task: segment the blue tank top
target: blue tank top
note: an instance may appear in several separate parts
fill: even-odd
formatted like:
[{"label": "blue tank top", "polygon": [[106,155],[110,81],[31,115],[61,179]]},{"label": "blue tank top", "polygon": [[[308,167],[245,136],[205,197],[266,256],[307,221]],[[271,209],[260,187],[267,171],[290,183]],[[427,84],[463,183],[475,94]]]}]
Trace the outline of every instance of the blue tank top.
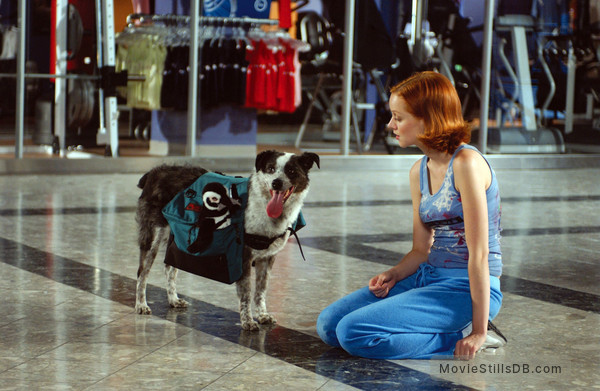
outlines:
[{"label": "blue tank top", "polygon": [[[456,189],[454,183],[453,162],[456,155],[461,149],[466,148],[478,151],[475,147],[468,145],[461,145],[452,156],[442,185],[439,191],[432,195],[429,186],[427,163],[427,157],[422,158],[420,169],[420,180],[421,200],[419,210],[420,217],[424,224],[434,230],[434,242],[427,260],[430,265],[443,268],[467,268],[469,256],[465,238],[464,217],[460,194]],[[491,183],[486,192],[488,213],[489,231],[489,262],[490,276],[500,276],[502,271],[502,261],[500,245],[500,218],[501,214],[499,190],[495,172],[490,166],[492,178]]]}]

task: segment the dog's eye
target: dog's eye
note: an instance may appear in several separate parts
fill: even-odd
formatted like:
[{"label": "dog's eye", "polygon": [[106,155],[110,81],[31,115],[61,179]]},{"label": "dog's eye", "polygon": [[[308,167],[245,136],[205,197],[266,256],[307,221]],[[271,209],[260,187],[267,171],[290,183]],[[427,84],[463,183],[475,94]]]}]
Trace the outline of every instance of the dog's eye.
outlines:
[{"label": "dog's eye", "polygon": [[270,174],[274,173],[275,171],[275,167],[273,166],[270,166],[266,167],[266,172]]}]

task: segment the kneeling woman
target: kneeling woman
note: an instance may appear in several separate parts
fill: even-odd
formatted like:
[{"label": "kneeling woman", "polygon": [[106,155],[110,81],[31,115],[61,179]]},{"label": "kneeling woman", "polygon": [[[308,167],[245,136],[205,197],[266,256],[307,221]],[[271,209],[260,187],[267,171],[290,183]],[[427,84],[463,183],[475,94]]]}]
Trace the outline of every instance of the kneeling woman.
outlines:
[{"label": "kneeling woman", "polygon": [[486,160],[477,149],[467,144],[470,140],[470,128],[463,118],[459,97],[448,79],[434,71],[416,74],[392,88],[389,104],[392,117],[388,125],[402,148],[415,145],[426,155],[410,169],[410,185],[413,208],[413,247],[397,265],[371,279],[368,286],[340,299],[323,310],[317,321],[317,331],[324,342],[332,346],[341,347],[351,354],[369,358],[392,359],[423,359],[435,356],[452,355],[462,358],[472,358],[481,348],[501,346],[507,341],[491,323],[501,307],[502,297],[499,278],[502,268],[500,245],[500,202],[498,185],[495,174]]}]

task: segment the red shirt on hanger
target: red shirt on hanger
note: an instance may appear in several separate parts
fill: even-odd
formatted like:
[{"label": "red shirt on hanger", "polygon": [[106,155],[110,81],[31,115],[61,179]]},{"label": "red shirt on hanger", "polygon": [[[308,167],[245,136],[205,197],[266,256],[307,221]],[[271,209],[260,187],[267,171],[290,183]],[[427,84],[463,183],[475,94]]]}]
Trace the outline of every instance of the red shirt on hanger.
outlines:
[{"label": "red shirt on hanger", "polygon": [[279,0],[279,27],[284,29],[288,29],[292,27],[291,18],[291,0]]}]

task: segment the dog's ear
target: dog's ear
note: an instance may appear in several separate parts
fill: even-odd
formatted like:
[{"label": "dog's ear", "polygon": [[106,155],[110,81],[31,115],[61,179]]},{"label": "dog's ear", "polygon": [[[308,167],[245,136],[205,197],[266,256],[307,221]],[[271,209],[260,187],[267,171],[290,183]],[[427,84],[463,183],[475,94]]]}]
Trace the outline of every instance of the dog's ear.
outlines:
[{"label": "dog's ear", "polygon": [[149,175],[149,173],[145,173],[140,179],[137,185],[138,188],[143,189],[144,189],[146,183]]},{"label": "dog's ear", "polygon": [[262,152],[257,155],[255,163],[255,168],[257,172],[259,171],[266,166],[266,162],[268,162],[274,155],[278,154],[278,152],[274,150],[268,150]]},{"label": "dog's ear", "polygon": [[305,170],[305,171],[309,171],[313,166],[316,162],[317,167],[320,169],[320,159],[319,157],[316,153],[306,152],[299,156],[299,161],[301,165]]}]

